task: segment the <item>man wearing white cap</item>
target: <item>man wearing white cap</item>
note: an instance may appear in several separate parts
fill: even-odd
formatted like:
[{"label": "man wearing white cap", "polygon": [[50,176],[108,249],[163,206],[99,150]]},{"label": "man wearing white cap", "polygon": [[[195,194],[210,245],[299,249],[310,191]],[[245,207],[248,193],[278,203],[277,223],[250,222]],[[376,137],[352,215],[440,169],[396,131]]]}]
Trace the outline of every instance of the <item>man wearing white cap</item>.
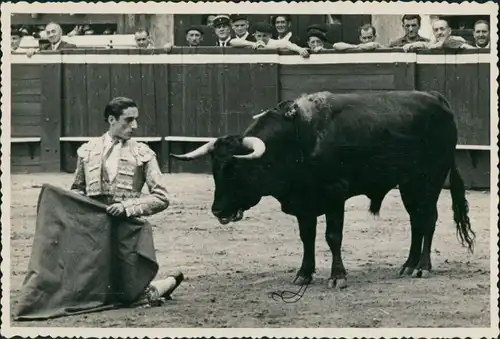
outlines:
[{"label": "man wearing white cap", "polygon": [[228,15],[219,15],[214,18],[213,22],[213,26],[215,31],[216,37],[216,46],[225,47],[229,47],[232,39],[231,34],[231,21]]}]

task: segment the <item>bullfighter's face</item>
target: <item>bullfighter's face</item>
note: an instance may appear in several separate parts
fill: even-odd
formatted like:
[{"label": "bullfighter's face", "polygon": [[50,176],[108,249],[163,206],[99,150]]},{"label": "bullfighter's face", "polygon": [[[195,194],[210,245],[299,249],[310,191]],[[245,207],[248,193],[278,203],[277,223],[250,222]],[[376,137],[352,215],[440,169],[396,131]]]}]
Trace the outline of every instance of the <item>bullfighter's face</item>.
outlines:
[{"label": "bullfighter's face", "polygon": [[125,109],[124,108],[123,112],[117,120],[114,116],[110,116],[108,119],[110,126],[110,133],[112,136],[122,140],[129,140],[132,136],[138,126],[137,122],[138,116],[138,109],[135,107],[129,107]]}]

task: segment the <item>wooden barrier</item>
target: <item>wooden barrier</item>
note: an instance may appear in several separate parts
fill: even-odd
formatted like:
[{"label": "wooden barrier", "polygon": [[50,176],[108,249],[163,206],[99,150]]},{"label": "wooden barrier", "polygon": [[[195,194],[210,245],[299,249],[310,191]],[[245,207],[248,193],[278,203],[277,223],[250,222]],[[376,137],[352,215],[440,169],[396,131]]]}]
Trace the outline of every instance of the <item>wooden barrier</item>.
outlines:
[{"label": "wooden barrier", "polygon": [[162,50],[80,50],[57,52],[46,52],[29,58],[24,55],[12,55],[12,171],[73,171],[76,163],[76,148],[89,138],[101,135],[107,129],[103,114],[104,106],[114,96],[127,96],[137,101],[140,111],[139,127],[137,137],[148,143],[158,153],[163,172],[191,172],[204,173],[212,171],[208,159],[185,163],[168,158],[168,152],[187,152],[213,137],[244,132],[253,115],[266,108],[275,106],[280,100],[291,99],[302,93],[324,90],[340,93],[365,91],[378,92],[392,90],[437,90],[446,96],[456,113],[459,135],[458,157],[465,171],[469,187],[489,187],[490,107],[490,50],[471,50],[444,54],[440,51],[406,53],[399,49],[381,50],[370,52],[343,52],[325,51],[305,59],[291,52],[253,51],[246,49],[210,47],[202,48],[185,48],[176,48],[168,55]]}]

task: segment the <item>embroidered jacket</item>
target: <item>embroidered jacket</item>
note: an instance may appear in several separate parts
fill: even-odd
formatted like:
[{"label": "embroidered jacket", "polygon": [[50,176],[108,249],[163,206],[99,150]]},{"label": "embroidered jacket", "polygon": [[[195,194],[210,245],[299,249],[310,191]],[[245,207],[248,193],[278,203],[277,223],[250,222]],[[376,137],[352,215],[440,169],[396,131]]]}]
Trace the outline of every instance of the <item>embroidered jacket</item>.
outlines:
[{"label": "embroidered jacket", "polygon": [[[151,215],[164,210],[169,206],[169,199],[167,189],[160,183],[161,173],[155,154],[146,144],[132,140],[126,141],[120,151],[116,176],[110,183],[102,170],[103,163],[104,135],[84,144],[77,151],[78,158],[74,181],[70,189],[79,191],[89,197],[102,195],[109,196],[113,202],[120,202],[124,205],[126,215],[130,217],[137,217]],[[145,183],[148,187],[150,194],[146,195],[140,194]]]}]

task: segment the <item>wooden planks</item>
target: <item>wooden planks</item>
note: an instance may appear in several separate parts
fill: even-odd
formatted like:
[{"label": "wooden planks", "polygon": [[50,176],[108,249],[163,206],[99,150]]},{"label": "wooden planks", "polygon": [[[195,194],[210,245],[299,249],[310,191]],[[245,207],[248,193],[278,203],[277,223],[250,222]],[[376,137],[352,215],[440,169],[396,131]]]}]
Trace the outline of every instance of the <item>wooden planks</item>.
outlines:
[{"label": "wooden planks", "polygon": [[328,64],[306,65],[281,65],[280,78],[281,100],[293,99],[302,94],[319,91],[330,91],[334,93],[343,93],[353,91],[381,91],[397,89],[396,85],[395,64],[374,64]]},{"label": "wooden planks", "polygon": [[47,64],[42,66],[42,77],[43,81],[42,92],[42,113],[40,126],[41,130],[41,140],[40,145],[41,151],[40,155],[41,161],[41,169],[45,172],[58,172],[61,168],[60,144],[59,140],[61,136],[62,103],[61,98],[61,64]]},{"label": "wooden planks", "polygon": [[490,83],[489,64],[481,63],[474,63],[462,64],[454,62],[454,55],[435,56],[443,58],[443,63],[437,64],[418,64],[416,67],[417,71],[416,88],[420,90],[434,90],[438,91],[444,95],[450,103],[455,113],[455,117],[459,133],[458,134],[458,144],[485,145],[490,145],[490,106],[489,102],[490,90]]},{"label": "wooden planks", "polygon": [[[13,64],[12,69],[12,137],[42,137],[45,143],[40,156],[57,165],[56,136],[83,137],[101,135],[107,128],[103,115],[104,107],[112,97],[125,96],[136,100],[140,112],[138,136],[148,137],[161,136],[210,137],[242,133],[251,121],[251,116],[266,108],[275,106],[278,101],[293,98],[304,92],[327,90],[339,93],[365,91],[375,92],[397,89],[437,90],[446,96],[456,112],[460,144],[490,145],[489,63],[482,63],[452,55],[434,55],[423,63],[399,62],[377,59],[376,52],[372,52],[374,61],[366,63],[309,63],[298,58],[296,65],[289,57],[280,64],[267,63],[270,59],[248,57],[249,63],[243,63],[234,57],[225,63],[212,59],[212,63],[205,63],[202,54],[255,54],[247,49],[213,48],[175,48],[172,54],[196,55],[196,59],[190,58],[190,64],[182,64],[182,58],[170,59],[165,65],[161,59],[148,58],[148,54],[161,54],[160,50],[67,51],[63,52],[78,57],[62,63],[34,64]],[[165,141],[150,144],[158,151],[162,171],[210,172],[208,159],[190,163],[181,163],[169,158],[169,152],[180,153],[199,147],[203,142]],[[73,141],[66,141],[62,143],[64,168],[70,168],[76,148]],[[137,54],[144,55],[144,64],[137,58],[125,63],[117,58],[111,63],[109,53],[127,56]],[[341,62],[351,62],[346,54]],[[61,67],[48,71],[48,65]],[[56,118],[58,111],[61,116],[58,123]],[[95,55],[87,59],[85,53]]]}]

